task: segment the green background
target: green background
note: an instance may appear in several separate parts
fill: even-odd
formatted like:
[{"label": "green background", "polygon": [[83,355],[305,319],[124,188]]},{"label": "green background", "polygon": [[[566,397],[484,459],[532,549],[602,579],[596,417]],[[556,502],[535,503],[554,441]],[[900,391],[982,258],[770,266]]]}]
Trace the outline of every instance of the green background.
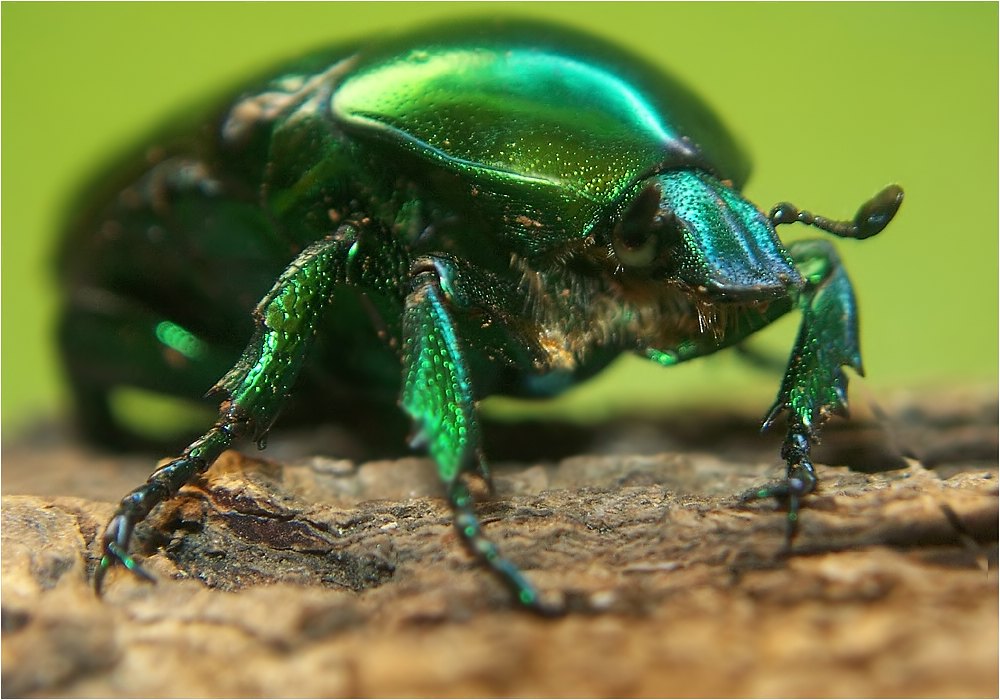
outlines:
[{"label": "green background", "polygon": [[[35,417],[63,411],[64,393],[51,339],[57,301],[49,264],[68,202],[90,173],[181,106],[198,103],[274,62],[328,42],[462,16],[512,14],[555,19],[611,38],[663,65],[700,90],[754,156],[755,170],[746,194],[764,210],[783,199],[831,217],[850,217],[862,201],[891,181],[905,186],[906,202],[888,231],[870,241],[837,243],[861,299],[863,348],[868,379],[852,385],[871,397],[899,389],[970,383],[996,385],[998,357],[998,82],[997,7],[996,3],[797,4],[559,3],[481,4],[447,3],[160,4],[4,3],[2,12],[2,422],[5,437]],[[754,401],[763,413],[777,387],[777,379],[747,368],[729,352],[668,371],[629,361],[612,368],[609,377],[562,400],[564,410],[642,407],[651,402]],[[784,357],[790,348],[797,318],[765,331],[759,346]],[[783,237],[823,236],[802,227],[783,228]]]}]

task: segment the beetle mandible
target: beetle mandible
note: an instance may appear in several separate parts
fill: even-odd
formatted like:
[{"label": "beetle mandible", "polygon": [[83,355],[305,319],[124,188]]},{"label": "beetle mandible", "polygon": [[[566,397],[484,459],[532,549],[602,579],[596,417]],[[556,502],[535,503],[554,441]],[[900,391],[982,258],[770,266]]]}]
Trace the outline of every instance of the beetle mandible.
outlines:
[{"label": "beetle mandible", "polygon": [[436,464],[461,540],[530,610],[552,612],[532,585],[483,533],[466,478],[490,475],[481,447],[477,400],[498,393],[527,396],[554,393],[594,374],[625,351],[667,367],[732,346],[793,309],[803,314],[800,330],[766,427],[784,413],[789,423],[781,451],[788,476],[757,494],[787,502],[790,539],[803,498],[818,484],[809,452],[823,420],[846,410],[846,366],[862,372],[854,291],[832,245],[820,239],[782,245],[774,228],[799,221],[844,238],[863,239],[881,232],[902,204],[902,189],[890,185],[864,204],[851,221],[832,221],[783,203],[765,214],[740,195],[750,165],[726,129],[696,95],[674,79],[603,41],[544,24],[479,22],[314,54],[232,98],[200,128],[164,135],[134,166],[112,177],[70,229],[60,262],[65,299],[59,338],[83,429],[97,440],[127,441],[130,430],[110,408],[109,394],[123,385],[192,397],[211,387],[222,399],[215,425],[123,499],[104,532],[96,584],[116,562],[148,577],[128,551],[134,526],[243,436],[262,442],[282,408],[354,394],[351,411],[396,402],[412,425],[411,446],[425,448]]}]

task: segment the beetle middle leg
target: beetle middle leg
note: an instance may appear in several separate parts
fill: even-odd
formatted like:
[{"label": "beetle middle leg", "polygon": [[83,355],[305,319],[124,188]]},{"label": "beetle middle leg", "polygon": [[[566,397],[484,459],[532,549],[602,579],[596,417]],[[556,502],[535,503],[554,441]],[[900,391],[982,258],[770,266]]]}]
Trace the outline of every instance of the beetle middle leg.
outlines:
[{"label": "beetle middle leg", "polygon": [[424,445],[436,463],[453,511],[456,530],[471,553],[485,563],[513,593],[522,605],[541,613],[558,612],[540,601],[538,593],[513,563],[503,557],[494,543],[486,537],[474,509],[473,497],[463,479],[466,472],[477,472],[486,479],[488,475],[480,450],[480,431],[469,367],[458,331],[453,309],[457,274],[445,258],[427,256],[415,260],[411,272],[411,291],[407,297],[403,321],[404,338],[401,406],[414,420],[414,446]]}]

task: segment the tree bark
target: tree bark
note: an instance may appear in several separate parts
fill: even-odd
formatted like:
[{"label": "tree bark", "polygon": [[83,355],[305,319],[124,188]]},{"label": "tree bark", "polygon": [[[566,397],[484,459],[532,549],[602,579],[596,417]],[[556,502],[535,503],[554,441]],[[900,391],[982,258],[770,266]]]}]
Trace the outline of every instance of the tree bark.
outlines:
[{"label": "tree bark", "polygon": [[625,424],[583,428],[493,427],[494,495],[478,490],[485,530],[548,596],[564,599],[571,612],[559,619],[542,619],[517,609],[502,588],[460,547],[429,461],[416,458],[359,462],[300,455],[309,435],[289,435],[276,450],[251,457],[228,451],[203,477],[157,509],[137,530],[133,550],[158,581],[153,586],[121,570],[110,571],[99,599],[90,584],[98,556],[97,539],[121,495],[140,483],[153,466],[149,458],[103,456],[67,442],[28,440],[4,449],[2,552],[3,696],[997,696],[997,396],[971,392],[899,399],[887,407],[888,421],[831,422],[823,447],[819,492],[808,498],[792,553],[781,552],[786,517],[771,501],[744,501],[740,495],[780,476],[775,435],[761,438],[751,417],[695,412],[659,425]]}]

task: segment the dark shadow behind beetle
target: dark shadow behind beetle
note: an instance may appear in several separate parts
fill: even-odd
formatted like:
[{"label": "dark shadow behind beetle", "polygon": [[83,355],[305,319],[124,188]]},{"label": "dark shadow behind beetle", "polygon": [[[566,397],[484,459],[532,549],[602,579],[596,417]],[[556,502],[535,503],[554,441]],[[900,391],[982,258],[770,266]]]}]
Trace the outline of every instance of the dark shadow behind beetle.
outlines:
[{"label": "dark shadow behind beetle", "polygon": [[394,433],[411,424],[410,446],[424,448],[437,464],[461,539],[529,609],[557,612],[483,534],[465,478],[489,475],[476,406],[490,394],[551,395],[595,374],[622,352],[634,352],[666,367],[734,345],[791,310],[803,313],[801,328],[767,425],[784,416],[787,479],[756,493],[786,502],[791,538],[802,498],[817,486],[809,451],[825,418],[846,412],[846,365],[861,371],[854,292],[831,244],[817,239],[783,246],[773,228],[798,221],[846,238],[866,238],[884,229],[903,200],[898,186],[885,188],[846,222],[827,220],[783,202],[766,215],[740,196],[750,163],[708,107],[684,85],[610,45],[549,24],[479,21],[313,55],[240,92],[199,125],[165,135],[109,178],[68,232],[60,264],[65,306],[59,335],[83,430],[94,439],[127,444],[133,437],[110,408],[109,393],[120,386],[194,398],[210,387],[221,404],[216,424],[123,500],[103,536],[97,583],[115,562],[145,576],[127,550],[134,526],[242,436],[262,442],[282,409],[302,420],[348,419]]}]

